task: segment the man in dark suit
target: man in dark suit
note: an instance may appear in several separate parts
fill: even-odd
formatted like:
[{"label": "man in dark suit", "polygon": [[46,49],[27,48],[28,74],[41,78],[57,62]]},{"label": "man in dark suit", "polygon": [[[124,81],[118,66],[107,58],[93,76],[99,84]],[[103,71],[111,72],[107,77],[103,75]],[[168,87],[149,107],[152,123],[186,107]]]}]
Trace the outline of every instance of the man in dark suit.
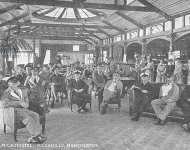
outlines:
[{"label": "man in dark suit", "polygon": [[141,82],[136,84],[132,86],[132,88],[134,91],[134,96],[135,96],[133,108],[133,112],[134,114],[132,118],[131,119],[131,120],[136,121],[138,121],[143,111],[147,105],[151,100],[152,87],[149,81],[149,74],[145,73],[142,73],[141,76]]},{"label": "man in dark suit", "polygon": [[179,100],[178,102],[177,100],[177,106],[180,107],[184,115],[184,119],[182,127],[185,129],[183,130],[190,132],[190,91],[189,93],[190,89],[190,86],[188,86],[190,85],[186,86],[184,90],[182,91],[181,96]]},{"label": "man in dark suit", "polygon": [[74,80],[73,78],[68,86],[68,87],[72,92],[72,100],[75,101],[78,106],[78,112],[82,111],[82,110],[86,112],[87,111],[89,110],[85,107],[87,102],[90,98],[90,96],[87,91],[88,91],[88,87],[86,83],[82,80],[80,76],[81,76],[80,71],[75,71],[74,74]]},{"label": "man in dark suit", "polygon": [[99,112],[100,110],[100,105],[103,101],[103,93],[104,87],[106,82],[105,77],[103,73],[102,68],[100,65],[100,63],[96,68],[96,70],[94,70],[93,74],[93,78],[92,76],[93,80],[94,86],[96,90],[96,95],[98,96],[99,108]]}]

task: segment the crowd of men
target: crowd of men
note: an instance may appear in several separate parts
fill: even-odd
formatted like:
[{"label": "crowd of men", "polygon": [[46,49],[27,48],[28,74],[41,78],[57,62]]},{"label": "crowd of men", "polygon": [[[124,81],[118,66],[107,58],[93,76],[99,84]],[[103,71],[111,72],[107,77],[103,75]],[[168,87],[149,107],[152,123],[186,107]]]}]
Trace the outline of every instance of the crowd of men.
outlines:
[{"label": "crowd of men", "polygon": [[[10,78],[6,81],[3,80],[3,72],[0,72],[0,96],[3,107],[14,107],[18,117],[26,127],[31,135],[27,142],[34,143],[43,143],[47,138],[42,134],[40,129],[39,114],[50,112],[47,100],[51,102],[51,107],[54,107],[55,102],[69,98],[68,92],[72,90],[72,99],[74,99],[78,107],[78,112],[88,112],[86,105],[91,96],[91,91],[94,90],[98,99],[100,105],[99,110],[101,114],[105,114],[109,103],[114,99],[118,100],[121,98],[124,86],[119,77],[122,76],[128,71],[127,76],[132,77],[135,82],[131,89],[138,89],[138,93],[134,102],[134,114],[131,119],[134,121],[138,121],[143,111],[148,103],[151,103],[152,107],[154,110],[158,120],[157,120],[156,124],[160,125],[164,125],[168,116],[176,105],[179,98],[180,89],[177,83],[181,83],[181,76],[178,74],[181,67],[170,67],[174,70],[167,73],[168,69],[164,69],[164,78],[162,81],[163,75],[161,70],[163,62],[161,61],[157,68],[157,72],[156,82],[165,82],[160,90],[161,92],[159,99],[152,100],[150,95],[153,89],[150,83],[153,82],[153,63],[149,57],[146,58],[142,57],[140,61],[136,58],[136,65],[128,70],[121,68],[120,65],[116,64],[112,61],[107,64],[98,64],[97,66],[80,64],[80,62],[67,66],[63,66],[60,62],[53,65],[45,65],[41,67],[34,67],[30,65],[21,66],[21,65],[16,66]],[[189,113],[190,103],[183,97],[179,105],[186,116],[183,126],[185,130],[190,131],[190,117]],[[180,63],[178,59],[176,65]]]}]

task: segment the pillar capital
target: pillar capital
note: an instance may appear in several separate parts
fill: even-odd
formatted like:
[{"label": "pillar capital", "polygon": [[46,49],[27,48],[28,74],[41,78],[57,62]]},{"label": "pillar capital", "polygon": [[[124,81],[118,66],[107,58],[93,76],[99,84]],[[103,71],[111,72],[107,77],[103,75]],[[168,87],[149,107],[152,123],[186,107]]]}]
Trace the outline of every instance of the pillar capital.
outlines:
[{"label": "pillar capital", "polygon": [[174,49],[174,41],[176,38],[176,34],[174,33],[169,34],[168,36],[170,40],[170,46],[169,50],[171,53]]}]

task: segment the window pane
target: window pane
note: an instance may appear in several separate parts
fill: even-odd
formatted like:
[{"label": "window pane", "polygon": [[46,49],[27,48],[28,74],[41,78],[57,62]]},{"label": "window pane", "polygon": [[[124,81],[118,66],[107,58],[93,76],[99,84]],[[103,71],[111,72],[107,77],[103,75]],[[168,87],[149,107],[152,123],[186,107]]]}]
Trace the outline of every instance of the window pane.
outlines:
[{"label": "window pane", "polygon": [[165,31],[168,31],[172,29],[172,22],[171,21],[167,21],[166,23],[165,21]]},{"label": "window pane", "polygon": [[73,51],[79,51],[79,45],[73,45]]},{"label": "window pane", "polygon": [[125,40],[125,34],[122,34],[122,40]]},{"label": "window pane", "polygon": [[175,19],[175,29],[182,28],[183,26],[183,17],[179,17]]},{"label": "window pane", "polygon": [[103,61],[106,62],[107,60],[107,51],[103,51]]},{"label": "window pane", "polygon": [[139,36],[142,37],[144,33],[144,32],[141,28],[139,31]]},{"label": "window pane", "polygon": [[127,39],[130,39],[130,33],[127,33]]},{"label": "window pane", "polygon": [[189,26],[190,24],[190,14],[188,15],[186,15],[185,18],[185,26]]},{"label": "window pane", "polygon": [[24,64],[33,63],[33,57],[32,53],[24,52],[20,52],[17,54],[16,61],[16,65],[19,64]]},{"label": "window pane", "polygon": [[156,33],[164,31],[163,30],[163,23],[162,23],[160,24],[159,24],[152,26],[152,32],[153,34]]},{"label": "window pane", "polygon": [[146,35],[150,35],[150,29],[152,28],[148,27],[146,29]]},{"label": "window pane", "polygon": [[50,62],[50,50],[46,50],[46,55],[44,59],[44,64],[49,64]]},{"label": "window pane", "polygon": [[131,31],[131,38],[134,38],[138,36],[138,32],[137,31],[133,31],[132,33]]},{"label": "window pane", "polygon": [[121,41],[121,35],[117,35],[119,36],[116,36],[116,41]]}]

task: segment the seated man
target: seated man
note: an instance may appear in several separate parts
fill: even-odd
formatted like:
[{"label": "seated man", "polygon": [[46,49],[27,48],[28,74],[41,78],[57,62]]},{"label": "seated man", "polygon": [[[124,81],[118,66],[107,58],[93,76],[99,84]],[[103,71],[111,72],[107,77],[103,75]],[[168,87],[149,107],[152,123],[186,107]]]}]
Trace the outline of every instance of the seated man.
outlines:
[{"label": "seated man", "polygon": [[113,75],[113,79],[108,81],[105,86],[104,88],[103,95],[103,104],[102,104],[100,113],[103,114],[105,114],[106,113],[107,105],[114,100],[115,100],[119,101],[120,99],[120,97],[122,93],[123,85],[121,81],[119,79],[119,74],[115,73]]},{"label": "seated man", "polygon": [[19,65],[17,65],[16,68],[16,73],[15,77],[18,79],[22,86],[23,84],[24,86],[24,83],[26,79],[26,74],[24,73],[24,69]]},{"label": "seated man", "polygon": [[140,116],[147,105],[151,100],[152,87],[149,81],[149,74],[145,73],[142,73],[141,76],[141,83],[137,84],[132,86],[132,89],[136,91],[134,91],[135,93],[135,97],[133,107],[133,111],[134,115],[131,119],[131,120],[136,121],[138,121],[140,117]]},{"label": "seated man", "polygon": [[27,77],[25,82],[24,85],[29,88],[29,92],[30,106],[29,106],[33,111],[34,109],[36,113],[37,112],[41,114],[46,111],[47,112],[49,112],[48,108],[46,104],[46,101],[44,97],[44,89],[42,85],[43,81],[40,76],[39,77],[38,70],[34,68],[32,69],[31,70],[31,76],[29,76]]},{"label": "seated man", "polygon": [[158,119],[156,123],[154,124],[159,125],[165,125],[166,121],[166,120],[168,116],[174,108],[176,105],[177,100],[178,102],[179,96],[179,88],[177,84],[175,83],[174,82],[174,77],[172,76],[170,77],[168,77],[167,81],[168,83],[163,85],[160,89],[160,99],[153,100],[151,103],[152,106]]},{"label": "seated man", "polygon": [[7,108],[10,107],[14,107],[15,109],[16,115],[18,120],[23,122],[22,123],[26,126],[26,128],[29,132],[31,134],[31,138],[28,139],[28,142],[31,143],[42,143],[47,139],[41,135],[41,132],[40,119],[38,114],[28,109],[29,105],[28,95],[21,89],[20,90],[19,85],[20,83],[16,77],[12,77],[7,81],[8,83],[8,89],[6,90],[5,91],[1,99],[2,99],[2,101],[3,107]]},{"label": "seated man", "polygon": [[190,86],[186,86],[186,88],[182,91],[181,96],[179,101],[177,101],[177,106],[180,107],[184,115],[184,119],[182,127],[183,127],[185,131],[190,132],[190,91],[189,93],[190,89]]},{"label": "seated man", "polygon": [[54,101],[55,99],[58,103],[59,99],[60,101],[62,97],[61,96],[61,92],[67,93],[66,92],[66,86],[65,79],[59,72],[59,68],[55,68],[54,73],[50,78],[51,84],[51,93],[53,97],[52,98],[54,99],[52,103],[52,108],[54,105]]},{"label": "seated man", "polygon": [[3,94],[3,92],[6,91],[4,90],[8,88],[8,86],[6,82],[6,81],[3,80],[3,73],[4,72],[0,71],[0,99],[1,97]]},{"label": "seated man", "polygon": [[90,95],[86,92],[88,91],[88,87],[86,83],[81,79],[80,78],[80,72],[78,71],[76,71],[74,72],[75,76],[74,74],[74,79],[71,79],[71,81],[68,86],[69,89],[72,90],[72,100],[75,101],[78,106],[78,112],[82,111],[80,110],[87,111],[89,110],[86,107],[85,109],[86,104],[90,98]]},{"label": "seated man", "polygon": [[98,96],[99,107],[100,109],[100,104],[102,103],[103,99],[103,92],[106,80],[105,82],[105,79],[102,69],[100,65],[98,65],[96,69],[96,71],[95,69],[92,76],[93,84],[94,82],[94,87],[96,90],[96,96]]}]

